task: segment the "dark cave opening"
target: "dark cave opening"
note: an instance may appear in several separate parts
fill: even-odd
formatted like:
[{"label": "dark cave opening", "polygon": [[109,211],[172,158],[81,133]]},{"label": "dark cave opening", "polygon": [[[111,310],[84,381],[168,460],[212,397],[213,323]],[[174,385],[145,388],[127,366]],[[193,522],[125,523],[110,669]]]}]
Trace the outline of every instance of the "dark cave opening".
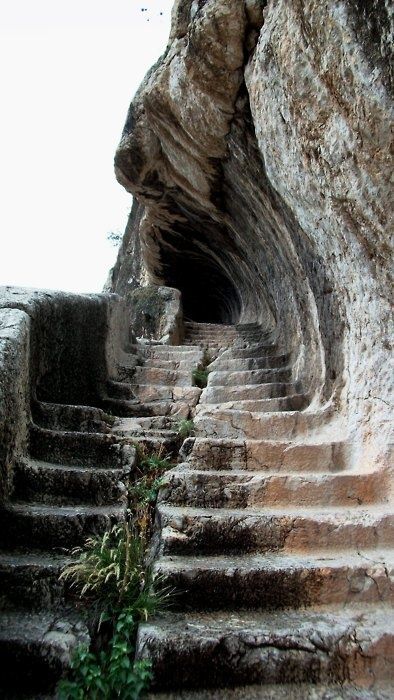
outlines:
[{"label": "dark cave opening", "polygon": [[208,256],[185,250],[181,255],[167,250],[165,256],[165,264],[163,265],[164,283],[181,291],[182,297],[184,316],[189,319],[198,322],[225,324],[234,324],[238,322],[241,312],[241,302],[239,294],[233,282],[213,259]]}]

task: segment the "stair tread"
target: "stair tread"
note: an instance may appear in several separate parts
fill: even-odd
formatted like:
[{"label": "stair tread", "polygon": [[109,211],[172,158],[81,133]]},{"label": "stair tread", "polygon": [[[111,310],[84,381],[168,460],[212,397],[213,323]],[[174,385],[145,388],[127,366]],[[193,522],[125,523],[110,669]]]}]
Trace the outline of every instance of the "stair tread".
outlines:
[{"label": "stair tread", "polygon": [[361,688],[352,684],[333,683],[327,684],[285,683],[254,685],[197,690],[190,690],[162,693],[148,694],[145,700],[341,700],[391,700],[394,696],[394,684],[380,684],[371,688]]},{"label": "stair tread", "polygon": [[280,552],[270,552],[262,554],[215,555],[217,556],[195,555],[191,556],[169,555],[161,556],[155,563],[155,569],[164,572],[169,570],[190,572],[202,570],[220,570],[225,571],[229,569],[248,570],[268,569],[273,571],[286,568],[296,568],[309,569],[319,567],[365,566],[372,567],[378,565],[386,565],[394,568],[394,550],[381,548],[371,550],[359,551],[345,549],[337,551],[333,550],[312,551],[307,554],[298,552],[284,554]]},{"label": "stair tread", "polygon": [[[86,629],[85,625],[77,615],[64,612],[48,612],[44,611],[34,612],[12,610],[10,611],[0,611],[0,640],[9,640],[13,638],[17,641],[20,640],[26,640],[40,642],[45,641],[45,638],[48,634],[48,641],[52,641],[56,635],[65,635],[67,641],[71,629],[74,628],[84,633]],[[64,626],[63,630],[60,628]]]},{"label": "stair tread", "polygon": [[[364,623],[367,628],[389,632],[394,636],[394,610],[385,605],[375,603],[365,604],[361,606],[357,605],[346,608],[341,608],[335,605],[298,610],[291,609],[279,610],[254,610],[199,612],[176,612],[164,613],[141,625],[142,630],[156,630],[165,637],[175,639],[175,635],[187,637],[199,637],[208,642],[214,634],[229,636],[233,633],[255,632],[263,636],[264,632],[274,633],[277,639],[284,633],[288,638],[290,626],[292,639],[302,638],[308,631],[323,629],[326,635],[333,633],[339,637],[349,625]],[[263,638],[260,643],[265,644]],[[335,620],[335,629],[332,628]]]},{"label": "stair tread", "polygon": [[41,502],[12,502],[3,507],[4,510],[22,514],[25,513],[28,515],[46,515],[59,516],[93,514],[103,514],[103,515],[116,513],[121,514],[125,512],[125,506],[116,504],[112,506],[111,505],[99,506],[87,504],[69,505],[52,505],[40,503]]},{"label": "stair tread", "polygon": [[73,465],[59,464],[33,459],[26,459],[22,467],[24,466],[43,469],[50,471],[67,472],[77,473],[79,472],[83,473],[88,472],[92,474],[106,474],[111,473],[118,474],[127,469],[127,465],[116,467],[95,467],[80,465]]},{"label": "stair tread", "polygon": [[296,508],[297,507],[255,507],[249,506],[245,508],[212,508],[196,507],[184,505],[180,506],[168,505],[162,501],[158,506],[159,511],[169,515],[180,516],[184,515],[221,518],[226,519],[233,517],[243,517],[245,518],[259,516],[267,518],[271,516],[280,516],[284,518],[295,518],[303,515],[310,516],[333,517],[346,515],[348,517],[354,519],[358,519],[369,515],[373,517],[377,516],[394,515],[394,504],[385,503],[381,504],[374,504],[366,506],[322,506],[314,507],[308,506]]},{"label": "stair tread", "polygon": [[240,476],[244,477],[251,482],[261,479],[268,480],[273,478],[277,478],[281,480],[290,479],[295,481],[305,479],[309,481],[323,481],[328,478],[335,478],[346,479],[350,477],[358,478],[367,477],[373,474],[384,473],[372,468],[358,472],[356,471],[322,471],[314,472],[301,470],[296,472],[283,470],[279,471],[271,470],[261,470],[255,469],[251,470],[243,469],[199,469],[191,466],[186,462],[178,465],[167,472],[167,474],[194,475],[198,475],[207,480],[211,476],[235,477]]}]

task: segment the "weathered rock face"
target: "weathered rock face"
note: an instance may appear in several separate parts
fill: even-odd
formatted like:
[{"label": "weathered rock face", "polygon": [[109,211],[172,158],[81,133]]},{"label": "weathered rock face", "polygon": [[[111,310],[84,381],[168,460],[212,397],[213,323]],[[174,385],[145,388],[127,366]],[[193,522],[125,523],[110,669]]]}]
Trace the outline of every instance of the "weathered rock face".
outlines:
[{"label": "weathered rock face", "polygon": [[311,408],[331,402],[365,450],[365,458],[383,461],[388,437],[390,249],[388,224],[390,163],[389,156],[390,86],[389,58],[392,15],[389,3],[382,0],[366,3],[353,0],[258,1],[176,0],[173,11],[173,24],[167,52],[149,73],[132,103],[116,158],[117,179],[135,196],[134,210],[112,278],[113,290],[121,293],[140,280],[175,287],[182,291],[185,315],[195,319],[222,323],[258,321],[278,339],[279,344],[295,352],[295,379],[301,379],[312,398]]}]

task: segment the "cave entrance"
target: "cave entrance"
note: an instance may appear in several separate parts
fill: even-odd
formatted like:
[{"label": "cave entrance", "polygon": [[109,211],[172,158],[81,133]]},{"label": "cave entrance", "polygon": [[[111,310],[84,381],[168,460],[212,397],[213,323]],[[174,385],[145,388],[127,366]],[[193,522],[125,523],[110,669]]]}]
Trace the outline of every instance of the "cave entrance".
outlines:
[{"label": "cave entrance", "polygon": [[222,268],[207,256],[192,254],[177,255],[169,256],[166,251],[166,260],[164,268],[165,276],[164,284],[181,290],[184,316],[189,319],[201,323],[234,324],[238,322],[241,314],[241,301],[235,285],[224,272]]}]

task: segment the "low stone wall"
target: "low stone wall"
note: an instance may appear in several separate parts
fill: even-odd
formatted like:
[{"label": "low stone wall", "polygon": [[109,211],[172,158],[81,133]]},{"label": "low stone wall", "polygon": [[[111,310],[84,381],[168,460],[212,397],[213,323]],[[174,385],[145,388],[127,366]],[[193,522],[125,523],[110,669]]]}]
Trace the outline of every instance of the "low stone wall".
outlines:
[{"label": "low stone wall", "polygon": [[30,404],[32,399],[80,405],[99,405],[106,392],[107,379],[115,362],[116,347],[128,347],[121,300],[115,295],[84,295],[4,287],[0,289],[0,501],[6,500],[11,490],[13,466],[27,450],[28,426],[31,419]]},{"label": "low stone wall", "polygon": [[11,487],[13,465],[18,458],[26,449],[29,408],[28,394],[29,380],[29,351],[30,317],[22,310],[5,308],[0,310],[0,502],[6,499]]}]

